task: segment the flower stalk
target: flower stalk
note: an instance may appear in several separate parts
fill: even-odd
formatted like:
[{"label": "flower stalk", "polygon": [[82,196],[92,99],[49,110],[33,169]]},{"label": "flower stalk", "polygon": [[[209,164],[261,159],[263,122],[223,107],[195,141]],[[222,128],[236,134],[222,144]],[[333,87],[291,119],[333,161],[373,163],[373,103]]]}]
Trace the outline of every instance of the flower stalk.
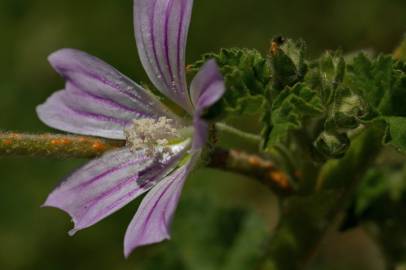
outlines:
[{"label": "flower stalk", "polygon": [[52,134],[48,133],[44,134],[30,134],[11,132],[0,132],[0,156],[28,156],[62,158],[92,158],[97,157],[108,151],[121,147],[126,143],[124,141],[112,140],[86,136],[69,135],[59,134]]},{"label": "flower stalk", "polygon": [[[74,158],[89,159],[99,157],[105,153],[123,147],[126,141],[97,138],[97,137],[73,135],[55,134],[48,133],[42,134],[31,134],[11,132],[0,132],[0,156],[22,156],[43,157],[64,159],[69,158]],[[247,176],[258,181],[279,194],[286,195],[291,194],[293,189],[289,181],[289,176],[279,168],[270,160],[265,159],[257,155],[251,154],[233,149],[229,150],[217,147],[209,154],[207,167],[218,169]],[[225,125],[220,126],[225,127]]]},{"label": "flower stalk", "polygon": [[216,123],[215,126],[216,130],[222,132],[235,136],[241,139],[247,141],[245,142],[258,145],[260,144],[262,140],[261,136],[254,134],[246,132],[223,123]]},{"label": "flower stalk", "polygon": [[328,230],[340,224],[340,219],[353,198],[354,193],[368,168],[374,161],[381,149],[381,143],[383,134],[379,128],[372,128],[361,135],[353,144],[346,156],[340,160],[335,160],[328,163],[322,168],[318,176],[319,178],[323,178],[324,185],[322,190],[318,190],[309,195],[303,196],[293,196],[284,201],[282,208],[283,219],[276,230],[269,244],[268,256],[265,263],[261,266],[260,270],[299,269],[310,269],[312,260],[317,254],[320,244]]},{"label": "flower stalk", "polygon": [[293,193],[294,189],[291,183],[289,175],[278,167],[275,163],[270,160],[264,159],[257,155],[249,154],[245,152],[236,150],[228,150],[220,148],[215,148],[212,152],[208,166],[214,168],[229,171],[251,177],[257,180],[266,186],[271,190],[281,195],[288,195]]}]

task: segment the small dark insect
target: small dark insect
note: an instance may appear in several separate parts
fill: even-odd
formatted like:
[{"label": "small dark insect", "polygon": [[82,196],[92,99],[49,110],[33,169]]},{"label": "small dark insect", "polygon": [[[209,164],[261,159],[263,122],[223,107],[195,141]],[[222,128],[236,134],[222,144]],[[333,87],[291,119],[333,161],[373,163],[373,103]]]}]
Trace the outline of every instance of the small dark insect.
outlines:
[{"label": "small dark insect", "polygon": [[270,51],[271,55],[275,55],[277,51],[278,51],[280,46],[282,46],[286,41],[286,39],[282,36],[277,36],[272,40],[271,45]]},{"label": "small dark insect", "polygon": [[273,38],[272,42],[277,44],[279,46],[283,45],[286,41],[286,38],[282,36],[275,36],[277,37]]}]

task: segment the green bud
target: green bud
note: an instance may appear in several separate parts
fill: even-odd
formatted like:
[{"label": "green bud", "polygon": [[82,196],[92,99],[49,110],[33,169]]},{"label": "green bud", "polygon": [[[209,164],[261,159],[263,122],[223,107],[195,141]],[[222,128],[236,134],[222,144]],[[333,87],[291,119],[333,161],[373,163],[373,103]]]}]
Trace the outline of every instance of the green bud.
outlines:
[{"label": "green bud", "polygon": [[406,61],[406,35],[405,35],[401,43],[398,47],[394,52],[394,57],[397,59],[404,61]]},{"label": "green bud", "polygon": [[306,75],[305,81],[314,89],[318,89],[321,98],[324,104],[328,106],[332,104],[334,100],[335,91],[337,87],[341,85],[344,80],[345,75],[346,71],[346,64],[340,52],[330,52],[330,51],[323,54],[319,59],[312,62],[310,66],[309,71]]},{"label": "green bud", "polygon": [[339,112],[334,115],[334,116],[327,119],[325,123],[325,129],[331,131],[335,130],[333,131],[345,132],[351,130],[356,129],[359,125],[360,124],[358,119],[352,116],[350,116],[340,112]]},{"label": "green bud", "polygon": [[340,133],[328,132],[324,131],[326,132],[322,132],[316,140],[314,144],[315,149],[323,156],[327,159],[336,158],[340,158],[344,156],[350,146],[350,141],[348,137],[345,133]]},{"label": "green bud", "polygon": [[320,73],[324,86],[331,86],[334,88],[336,88],[338,84],[342,82],[344,78],[345,74],[345,62],[343,57],[342,57],[340,52],[332,52],[328,51],[321,58],[319,63]]},{"label": "green bud", "polygon": [[270,59],[272,71],[272,75],[273,85],[277,90],[281,90],[288,86],[292,86],[297,83],[303,80],[307,71],[307,66],[304,59],[305,53],[305,43],[301,40],[296,42],[292,40],[286,40],[280,37],[276,37],[278,38],[274,38],[271,44],[270,55]]}]

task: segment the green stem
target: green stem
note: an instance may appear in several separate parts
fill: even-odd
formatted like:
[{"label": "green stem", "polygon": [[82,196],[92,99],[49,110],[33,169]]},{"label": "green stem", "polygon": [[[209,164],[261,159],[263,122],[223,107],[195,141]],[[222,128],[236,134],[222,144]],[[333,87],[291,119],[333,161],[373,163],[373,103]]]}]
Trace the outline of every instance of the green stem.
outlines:
[{"label": "green stem", "polygon": [[262,139],[261,136],[246,132],[243,131],[223,123],[216,123],[215,126],[218,131],[222,132],[227,133],[240,138],[252,144],[256,144],[258,145],[260,144]]},{"label": "green stem", "polygon": [[309,265],[316,254],[321,241],[327,230],[338,223],[338,218],[352,200],[354,192],[369,166],[374,160],[381,148],[382,133],[379,129],[371,128],[353,142],[351,149],[343,159],[328,162],[322,169],[319,177],[324,178],[324,184],[323,189],[306,196],[292,196],[283,202],[281,222],[274,234],[269,244],[268,258],[260,270],[287,270],[308,269]]}]

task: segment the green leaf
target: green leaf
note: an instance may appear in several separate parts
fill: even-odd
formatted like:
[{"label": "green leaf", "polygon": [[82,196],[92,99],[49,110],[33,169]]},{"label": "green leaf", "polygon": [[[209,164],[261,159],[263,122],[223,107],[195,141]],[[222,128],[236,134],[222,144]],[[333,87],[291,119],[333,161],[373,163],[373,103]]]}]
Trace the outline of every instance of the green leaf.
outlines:
[{"label": "green leaf", "polygon": [[325,110],[319,97],[316,92],[303,84],[298,84],[293,87],[289,87],[283,90],[273,103],[271,117],[272,128],[267,143],[267,148],[270,148],[276,144],[285,142],[289,137],[291,131],[301,129],[303,126],[305,120],[310,117],[317,117],[323,114]]},{"label": "green leaf", "polygon": [[366,211],[369,211],[372,206],[380,201],[384,197],[393,202],[398,202],[401,200],[402,196],[406,195],[406,178],[403,172],[392,172],[386,169],[381,170],[375,169],[371,169],[366,176],[358,190],[355,210],[357,215],[361,216],[365,214]]},{"label": "green leaf", "polygon": [[390,116],[388,117],[384,117],[385,122],[386,120],[387,126],[386,134],[385,138],[385,142],[391,145],[400,152],[406,154],[406,117],[398,117]]},{"label": "green leaf", "polygon": [[[356,196],[352,205],[347,212],[346,224],[366,225],[366,229],[374,238],[379,244],[388,262],[396,264],[406,261],[406,245],[405,247],[406,233],[405,229],[406,223],[406,213],[404,210],[406,206],[406,167],[389,165],[385,165],[370,169],[357,190]],[[391,151],[381,158],[393,160],[395,155]],[[396,158],[397,162],[403,159]]]},{"label": "green leaf", "polygon": [[354,59],[354,63],[349,68],[349,78],[346,84],[362,96],[369,106],[367,120],[384,120],[387,124],[387,132],[385,138],[385,142],[393,146],[401,152],[406,153],[406,83],[405,64],[394,60],[389,56],[379,56],[375,59],[370,59],[362,53]]},{"label": "green leaf", "polygon": [[240,270],[255,269],[259,261],[264,256],[265,245],[269,239],[269,232],[264,220],[255,214],[251,214],[247,215],[241,227],[240,232],[236,238],[233,246],[229,251],[224,266],[220,269],[225,270]]},{"label": "green leaf", "polygon": [[[349,74],[347,83],[351,89],[362,96],[367,102],[372,110],[383,115],[391,114],[393,98],[396,93],[394,86],[395,81],[398,79],[399,74],[395,74],[394,67],[394,60],[389,56],[378,56],[375,60],[370,60],[365,54],[360,54],[354,59],[354,63],[348,67]],[[404,112],[406,113],[406,108]]]},{"label": "green leaf", "polygon": [[183,201],[184,207],[180,207],[177,212],[177,216],[172,227],[173,229],[173,240],[181,252],[182,258],[186,269],[191,270],[207,270],[230,269],[237,270],[254,269],[263,254],[263,246],[269,236],[269,232],[266,222],[254,211],[248,208],[232,207],[226,206],[221,201],[208,195],[197,195],[200,194],[196,192],[191,195],[184,196]]},{"label": "green leaf", "polygon": [[262,258],[266,249],[264,247],[270,236],[270,231],[263,217],[259,216],[253,208],[235,207],[230,206],[206,191],[192,189],[190,193],[183,195],[172,226],[172,241],[166,241],[158,245],[151,246],[141,249],[146,253],[136,258],[141,269],[156,270],[154,269],[200,270],[240,270],[255,269]]},{"label": "green leaf", "polygon": [[220,68],[225,79],[226,87],[226,92],[222,99],[210,109],[205,116],[207,118],[225,117],[229,114],[257,114],[263,111],[268,104],[270,76],[271,72],[267,59],[262,56],[258,51],[247,49],[223,49],[218,53],[214,53],[206,54],[199,60],[188,68],[189,74],[192,76],[197,73],[203,64],[210,59],[215,59]]}]

